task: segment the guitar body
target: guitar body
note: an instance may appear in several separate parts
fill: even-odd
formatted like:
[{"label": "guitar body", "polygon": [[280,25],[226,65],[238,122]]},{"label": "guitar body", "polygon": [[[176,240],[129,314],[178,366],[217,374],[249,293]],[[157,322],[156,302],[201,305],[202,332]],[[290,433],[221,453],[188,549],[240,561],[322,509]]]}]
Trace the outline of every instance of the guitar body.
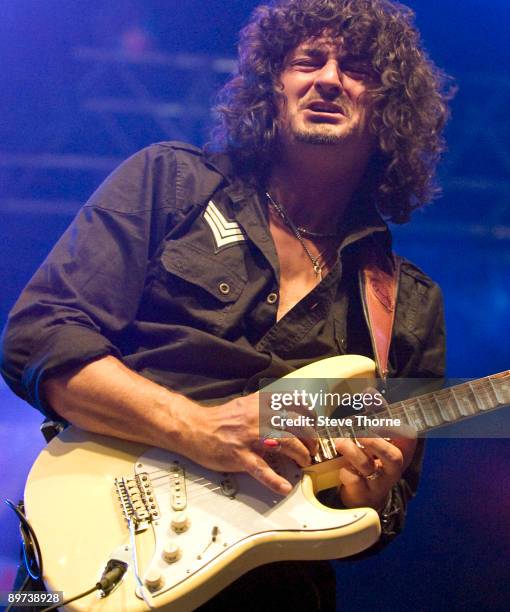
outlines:
[{"label": "guitar body", "polygon": [[[128,562],[129,568],[118,587],[105,599],[94,593],[71,604],[65,609],[107,612],[147,610],[149,605],[158,609],[185,611],[195,609],[250,569],[272,561],[328,559],[349,556],[367,548],[379,539],[380,529],[377,513],[369,508],[337,510],[323,506],[316,498],[317,491],[337,485],[340,457],[302,470],[282,455],[271,454],[272,466],[295,486],[287,497],[279,497],[244,473],[224,474],[211,471],[175,453],[92,434],[70,427],[48,445],[38,457],[29,475],[25,491],[25,505],[28,518],[39,540],[44,564],[44,580],[49,591],[63,590],[65,599],[89,589],[100,577],[109,559],[115,558]],[[373,374],[373,361],[362,357],[342,356],[324,360],[293,373],[293,378],[370,378]],[[131,537],[126,518],[126,507],[136,513],[141,494],[150,516]]]}]

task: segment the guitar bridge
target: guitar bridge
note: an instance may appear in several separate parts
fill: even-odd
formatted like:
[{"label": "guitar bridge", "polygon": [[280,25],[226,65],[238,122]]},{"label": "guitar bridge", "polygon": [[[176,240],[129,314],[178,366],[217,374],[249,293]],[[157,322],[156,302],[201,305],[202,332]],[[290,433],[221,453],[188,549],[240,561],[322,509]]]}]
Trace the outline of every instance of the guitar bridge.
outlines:
[{"label": "guitar bridge", "polygon": [[146,530],[150,523],[158,519],[160,514],[157,502],[153,490],[150,478],[147,473],[141,473],[131,478],[127,478],[123,477],[115,479],[115,486],[118,498],[120,502],[123,515],[127,523],[133,522],[136,533],[140,533]]}]

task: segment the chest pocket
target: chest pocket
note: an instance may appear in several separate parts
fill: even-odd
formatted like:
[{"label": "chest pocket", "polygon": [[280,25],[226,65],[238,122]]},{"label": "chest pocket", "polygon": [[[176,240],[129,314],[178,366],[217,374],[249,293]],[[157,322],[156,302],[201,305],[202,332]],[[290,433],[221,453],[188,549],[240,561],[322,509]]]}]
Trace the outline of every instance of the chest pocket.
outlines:
[{"label": "chest pocket", "polygon": [[167,242],[157,262],[151,292],[152,318],[161,322],[192,327],[224,336],[238,324],[242,308],[236,307],[246,285],[247,278],[223,263],[216,256],[205,253],[190,242],[180,241]]}]

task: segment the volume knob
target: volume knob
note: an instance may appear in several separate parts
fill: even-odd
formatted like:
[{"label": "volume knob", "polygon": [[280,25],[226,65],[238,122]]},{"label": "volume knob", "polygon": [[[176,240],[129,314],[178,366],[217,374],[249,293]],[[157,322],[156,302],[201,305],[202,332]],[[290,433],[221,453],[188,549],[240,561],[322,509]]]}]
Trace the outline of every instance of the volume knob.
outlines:
[{"label": "volume knob", "polygon": [[162,552],[162,556],[164,560],[168,563],[172,563],[178,560],[181,554],[181,550],[179,546],[173,540],[169,540],[164,547]]},{"label": "volume knob", "polygon": [[190,521],[186,512],[184,511],[180,511],[175,513],[174,514],[171,523],[171,527],[176,533],[180,533],[186,531],[190,525]]},{"label": "volume knob", "polygon": [[145,583],[148,588],[153,591],[158,589],[162,587],[163,583],[163,577],[159,570],[155,569],[150,569],[145,576]]}]

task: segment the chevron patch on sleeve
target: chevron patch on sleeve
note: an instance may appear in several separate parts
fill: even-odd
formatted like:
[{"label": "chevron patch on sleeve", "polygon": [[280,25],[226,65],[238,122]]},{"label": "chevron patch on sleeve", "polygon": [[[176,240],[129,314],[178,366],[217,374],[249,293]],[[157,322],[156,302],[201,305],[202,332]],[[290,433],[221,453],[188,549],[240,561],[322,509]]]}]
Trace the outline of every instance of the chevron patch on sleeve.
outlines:
[{"label": "chevron patch on sleeve", "polygon": [[227,220],[211,199],[208,204],[204,212],[203,217],[206,222],[209,226],[212,232],[217,249],[239,242],[245,241],[246,238],[241,228],[237,222]]}]

